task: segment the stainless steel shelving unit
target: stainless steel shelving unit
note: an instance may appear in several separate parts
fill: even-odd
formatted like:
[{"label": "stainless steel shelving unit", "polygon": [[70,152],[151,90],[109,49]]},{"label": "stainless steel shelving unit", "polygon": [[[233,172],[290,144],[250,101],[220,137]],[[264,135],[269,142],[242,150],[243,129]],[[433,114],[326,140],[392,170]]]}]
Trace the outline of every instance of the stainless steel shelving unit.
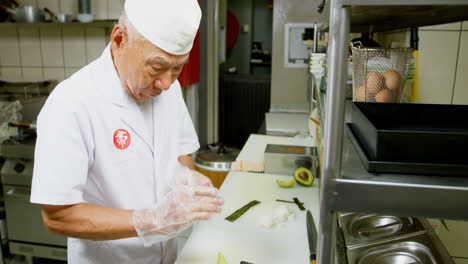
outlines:
[{"label": "stainless steel shelving unit", "polygon": [[468,220],[468,212],[466,208],[468,201],[468,178],[415,175],[379,174],[368,173],[362,165],[356,152],[344,132],[344,118],[345,98],[344,91],[347,73],[347,37],[350,32],[373,31],[380,31],[468,20],[468,0],[330,0],[330,16],[327,85],[326,105],[322,108],[326,113],[323,131],[327,134],[323,138],[324,153],[320,195],[320,220],[318,230],[318,264],[334,263],[336,232],[336,212],[343,211],[390,214],[404,216],[427,217],[442,217],[450,219]]}]

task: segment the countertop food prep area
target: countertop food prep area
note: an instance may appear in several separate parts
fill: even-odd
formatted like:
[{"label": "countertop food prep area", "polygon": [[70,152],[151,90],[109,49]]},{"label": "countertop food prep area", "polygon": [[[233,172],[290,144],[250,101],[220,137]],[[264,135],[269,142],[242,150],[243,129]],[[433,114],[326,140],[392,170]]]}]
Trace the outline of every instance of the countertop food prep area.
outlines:
[{"label": "countertop food prep area", "polygon": [[[224,201],[221,212],[204,221],[197,222],[178,234],[177,264],[316,264],[468,264],[468,21],[468,0],[397,0],[393,1],[361,0],[199,0],[202,16],[198,39],[190,55],[193,59],[179,77],[185,102],[199,139],[201,148],[192,155],[196,170],[211,179]],[[40,205],[30,203],[38,113],[55,87],[98,57],[109,43],[113,28],[118,22],[125,0],[0,0],[0,264],[67,264],[67,238],[47,231],[43,223]]]}]

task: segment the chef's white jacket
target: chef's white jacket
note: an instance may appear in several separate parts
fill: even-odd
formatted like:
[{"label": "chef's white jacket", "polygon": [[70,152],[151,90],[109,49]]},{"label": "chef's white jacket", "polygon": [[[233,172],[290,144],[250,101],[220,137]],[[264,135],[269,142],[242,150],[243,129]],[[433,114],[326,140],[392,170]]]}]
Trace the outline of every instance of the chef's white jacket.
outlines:
[{"label": "chef's white jacket", "polygon": [[[31,203],[55,205],[67,205],[79,203],[90,203],[118,209],[139,209],[152,208],[160,196],[168,191],[168,181],[174,172],[178,156],[195,152],[199,147],[198,139],[181,93],[180,85],[177,80],[169,89],[153,99],[154,139],[153,145],[148,129],[138,105],[128,94],[122,85],[113,64],[109,45],[99,58],[57,86],[48,99],[38,117],[37,128],[37,138],[31,196]],[[134,238],[106,241],[94,241],[82,239],[68,238],[68,263],[73,264],[102,263],[174,263],[177,251],[177,244],[174,239],[145,248],[140,238]]]}]

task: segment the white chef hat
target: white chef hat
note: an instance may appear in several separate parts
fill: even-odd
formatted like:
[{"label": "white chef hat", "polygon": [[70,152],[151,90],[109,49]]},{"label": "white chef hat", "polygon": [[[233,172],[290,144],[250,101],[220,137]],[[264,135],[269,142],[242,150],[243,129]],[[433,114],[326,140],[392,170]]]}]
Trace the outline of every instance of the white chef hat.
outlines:
[{"label": "white chef hat", "polygon": [[201,16],[201,11],[199,6],[197,0],[125,0],[125,11],[129,20],[140,34],[152,43],[163,50],[171,54],[180,55],[190,52],[195,37],[199,27]]}]

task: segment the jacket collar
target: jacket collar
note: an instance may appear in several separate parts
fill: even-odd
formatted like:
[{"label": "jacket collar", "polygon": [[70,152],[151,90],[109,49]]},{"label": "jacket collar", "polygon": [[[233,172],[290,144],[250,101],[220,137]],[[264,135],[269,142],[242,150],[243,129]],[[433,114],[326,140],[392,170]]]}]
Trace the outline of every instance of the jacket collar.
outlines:
[{"label": "jacket collar", "polygon": [[97,76],[100,80],[102,91],[103,92],[102,96],[109,99],[113,104],[119,107],[120,116],[122,121],[128,125],[132,129],[134,133],[141,137],[148,147],[153,151],[153,146],[151,138],[154,135],[150,135],[142,115],[141,111],[136,102],[128,93],[121,82],[112,59],[110,43],[105,49],[101,57],[102,69],[103,71],[101,76]]}]

